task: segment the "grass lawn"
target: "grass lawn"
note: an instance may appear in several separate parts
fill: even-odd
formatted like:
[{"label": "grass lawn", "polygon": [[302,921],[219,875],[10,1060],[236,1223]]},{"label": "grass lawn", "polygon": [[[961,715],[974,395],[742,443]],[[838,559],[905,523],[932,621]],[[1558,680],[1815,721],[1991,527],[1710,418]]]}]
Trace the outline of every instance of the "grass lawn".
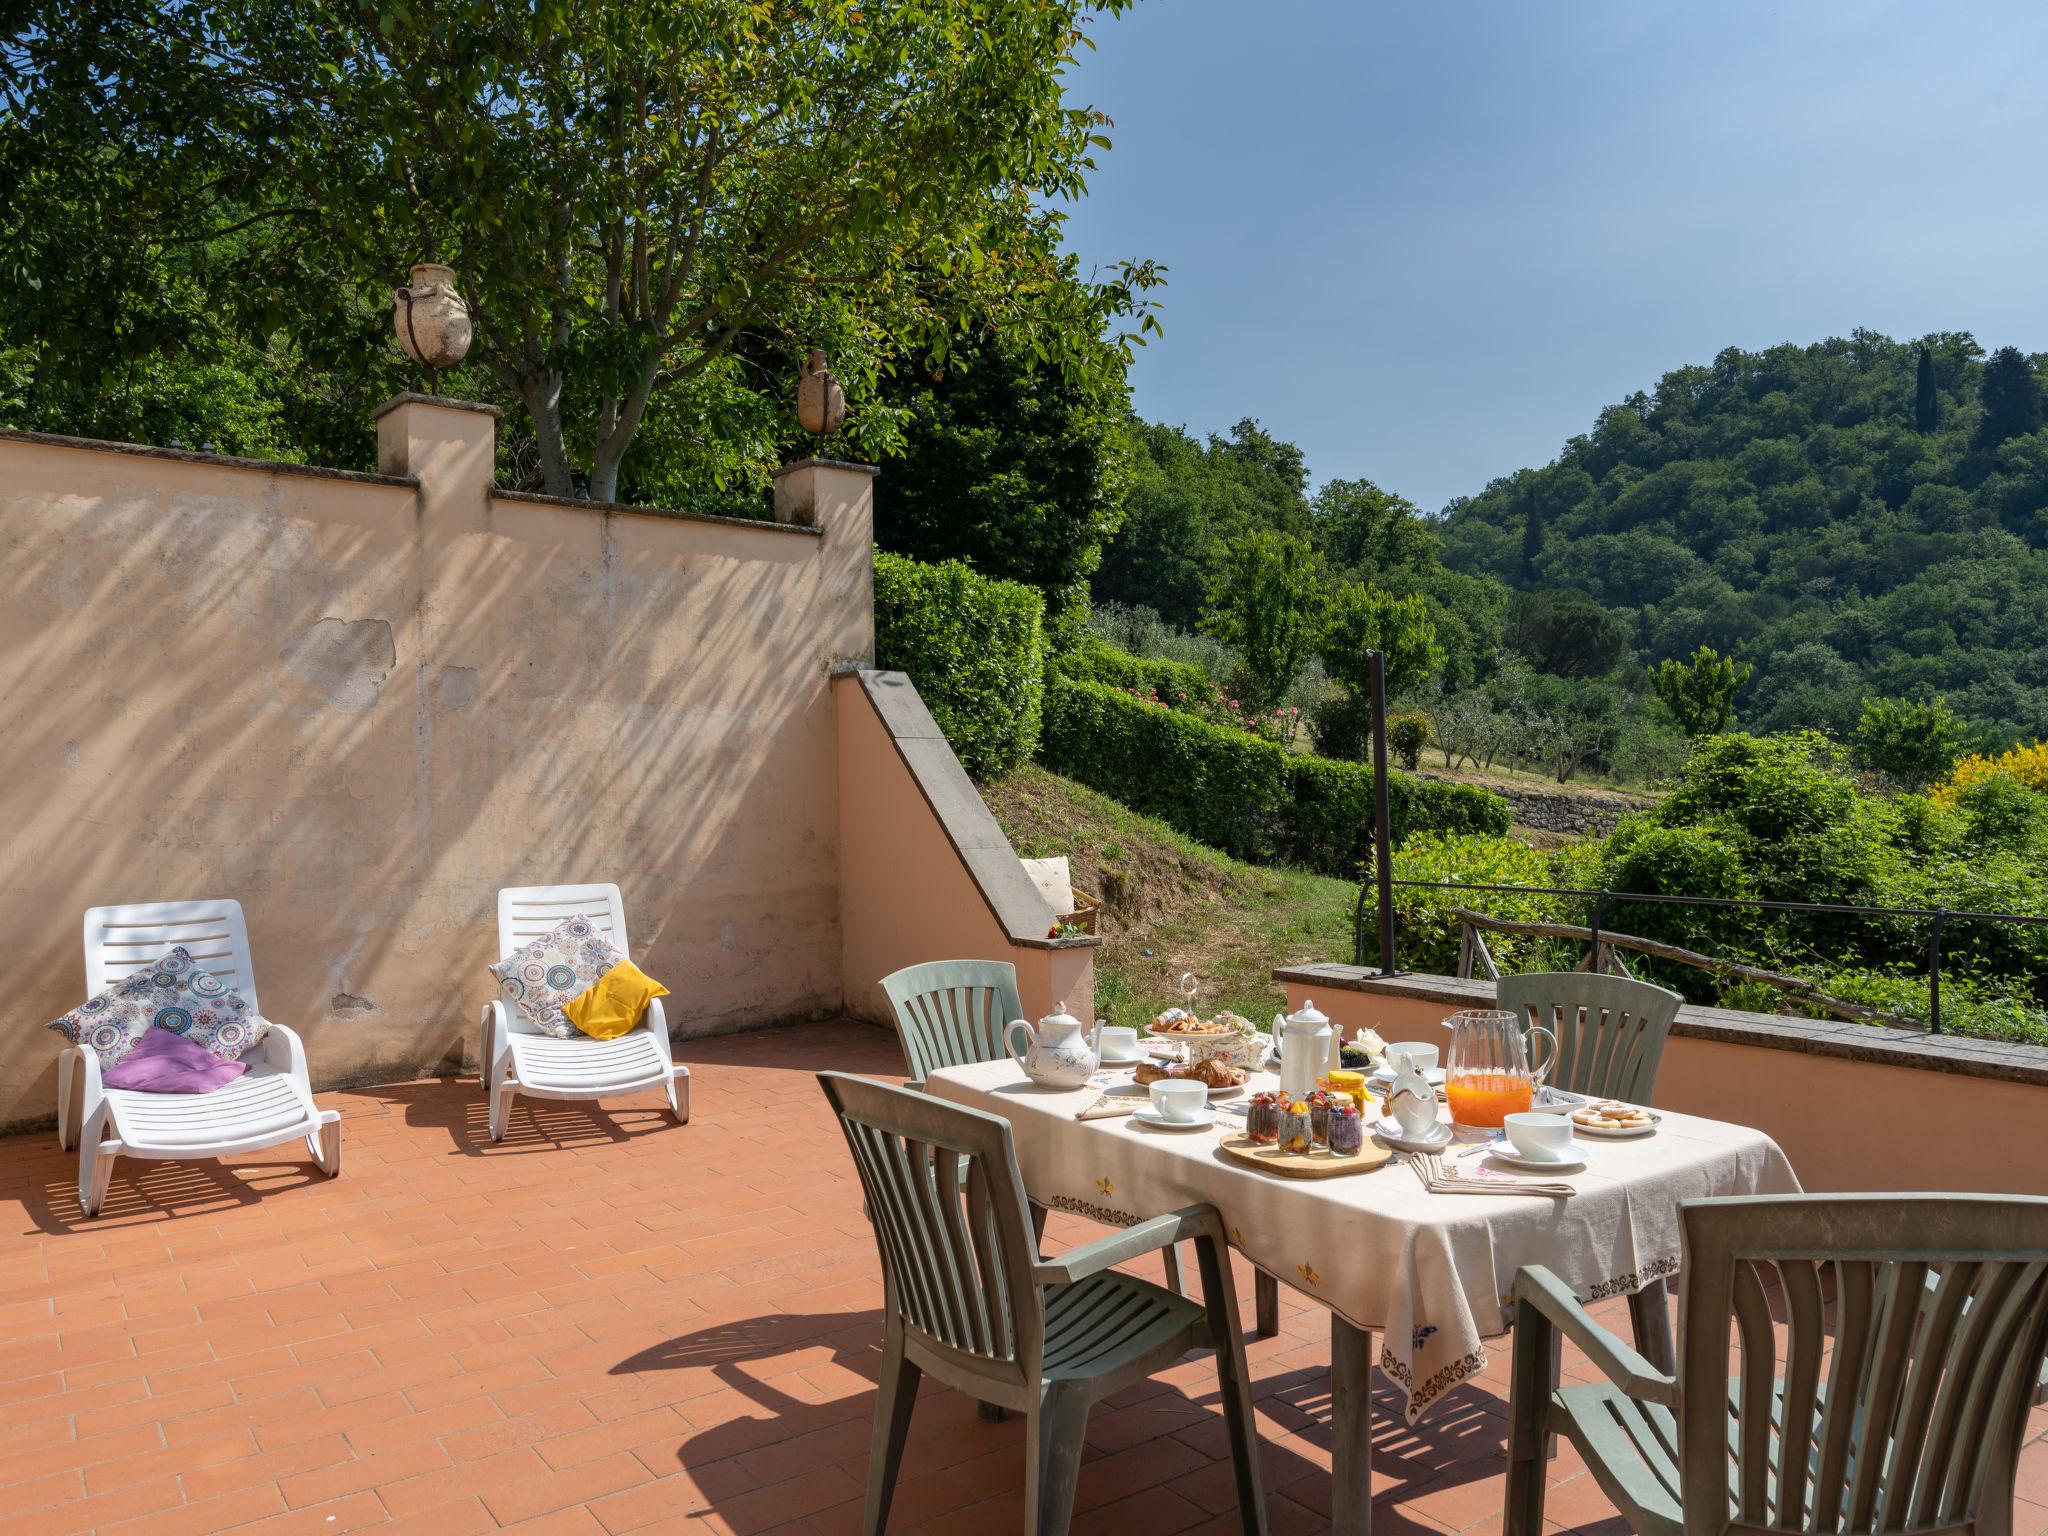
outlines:
[{"label": "grass lawn", "polygon": [[1124,1024],[1139,1025],[1178,1000],[1178,978],[1191,970],[1200,982],[1199,1005],[1206,1014],[1226,1007],[1265,1025],[1284,1001],[1284,992],[1270,977],[1275,965],[1351,958],[1354,884],[1313,874],[1241,863],[1036,765],[1027,765],[1000,782],[982,787],[984,798],[1022,857],[1069,856],[1075,885],[1103,898],[1102,943],[1095,962],[1097,1015]]}]

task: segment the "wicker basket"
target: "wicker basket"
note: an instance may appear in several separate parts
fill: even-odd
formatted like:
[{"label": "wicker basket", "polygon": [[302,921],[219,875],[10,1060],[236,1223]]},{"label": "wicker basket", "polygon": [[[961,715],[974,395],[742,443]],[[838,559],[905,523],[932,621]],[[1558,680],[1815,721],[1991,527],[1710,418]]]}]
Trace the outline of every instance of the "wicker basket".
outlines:
[{"label": "wicker basket", "polygon": [[1076,910],[1059,920],[1064,924],[1071,926],[1088,935],[1097,935],[1099,931],[1099,916],[1102,904],[1099,898],[1074,886],[1073,895]]}]

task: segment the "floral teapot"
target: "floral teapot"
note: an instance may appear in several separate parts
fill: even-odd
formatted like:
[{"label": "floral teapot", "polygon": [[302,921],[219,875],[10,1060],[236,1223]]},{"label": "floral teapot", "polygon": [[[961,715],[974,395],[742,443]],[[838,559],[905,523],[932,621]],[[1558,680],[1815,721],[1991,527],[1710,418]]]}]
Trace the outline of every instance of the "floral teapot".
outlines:
[{"label": "floral teapot", "polygon": [[[1093,1033],[1084,1034],[1084,1024],[1066,1011],[1063,1000],[1053,1013],[1041,1019],[1035,1028],[1021,1018],[1008,1023],[1003,1036],[1006,1047],[1032,1081],[1046,1088],[1071,1089],[1082,1086],[1099,1067],[1099,1022]],[[1024,1049],[1018,1046],[1019,1031],[1023,1031]]]}]

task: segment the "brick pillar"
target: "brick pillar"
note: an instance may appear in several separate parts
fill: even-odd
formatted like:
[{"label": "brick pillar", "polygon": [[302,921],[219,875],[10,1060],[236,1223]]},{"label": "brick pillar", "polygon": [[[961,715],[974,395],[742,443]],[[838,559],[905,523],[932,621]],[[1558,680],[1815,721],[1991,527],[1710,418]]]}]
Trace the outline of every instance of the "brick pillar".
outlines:
[{"label": "brick pillar", "polygon": [[874,662],[873,598],[874,483],[877,472],[873,466],[809,457],[784,467],[775,475],[773,510],[776,521],[820,528],[825,542],[820,574],[828,589],[845,599],[836,606],[849,617],[838,633],[825,638],[828,657],[835,662],[869,666]]}]

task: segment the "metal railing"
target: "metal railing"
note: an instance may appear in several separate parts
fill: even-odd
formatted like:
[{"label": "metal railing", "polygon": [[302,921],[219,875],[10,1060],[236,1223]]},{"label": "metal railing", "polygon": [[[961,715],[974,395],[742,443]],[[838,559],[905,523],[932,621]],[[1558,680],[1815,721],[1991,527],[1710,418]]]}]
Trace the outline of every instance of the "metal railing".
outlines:
[{"label": "metal railing", "polygon": [[1374,935],[1382,974],[1398,974],[1392,925],[1368,924],[1367,906],[1370,899],[1377,912],[1387,911],[1392,887],[1586,899],[1591,901],[1589,958],[1598,965],[1610,903],[1617,902],[1724,908],[1834,916],[1899,918],[1929,922],[1926,968],[1929,989],[1928,1032],[1938,1034],[1941,1029],[1941,964],[1944,933],[1950,923],[2048,924],[2048,915],[1959,911],[1944,907],[1927,908],[1854,905],[1744,898],[1726,898],[1536,886],[1468,883],[1444,880],[1368,879],[1361,887],[1354,909],[1354,964],[1369,965],[1368,934]]}]

